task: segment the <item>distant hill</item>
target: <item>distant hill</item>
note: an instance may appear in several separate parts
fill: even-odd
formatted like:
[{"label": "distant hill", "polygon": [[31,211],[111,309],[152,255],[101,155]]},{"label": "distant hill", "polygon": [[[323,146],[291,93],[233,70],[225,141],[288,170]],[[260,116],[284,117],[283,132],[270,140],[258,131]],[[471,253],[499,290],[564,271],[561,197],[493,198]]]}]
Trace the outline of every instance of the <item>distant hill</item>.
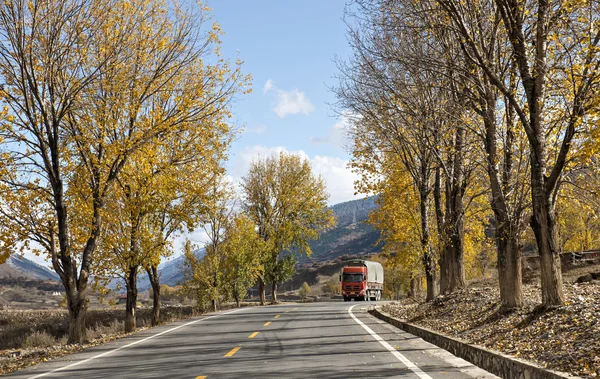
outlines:
[{"label": "distant hill", "polygon": [[0,278],[3,279],[13,278],[13,279],[21,277],[30,280],[47,280],[60,281],[59,277],[55,272],[48,268],[23,257],[18,257],[12,254],[5,263],[0,265]]},{"label": "distant hill", "polygon": [[[185,257],[182,255],[163,263],[159,267],[160,283],[171,286],[180,285],[183,281],[183,272]],[[151,286],[150,282],[145,272],[140,272],[138,275],[138,290],[142,291],[150,288]],[[205,249],[203,248],[194,251],[194,254],[198,259],[202,259],[205,254]],[[124,282],[121,280],[117,280],[108,287],[114,288],[119,281],[121,281],[121,289],[125,288]]]},{"label": "distant hill", "polygon": [[330,261],[342,256],[355,256],[370,255],[381,251],[381,246],[376,245],[379,238],[380,233],[367,223],[369,213],[377,208],[376,197],[372,196],[364,199],[350,201],[334,205],[330,208],[334,213],[337,223],[336,227],[322,234],[319,239],[309,243],[313,254],[309,257],[304,256],[300,258],[299,263],[304,264],[318,262]]},{"label": "distant hill", "polygon": [[[310,245],[312,252],[311,257],[302,256],[299,260],[300,266],[335,260],[343,256],[354,257],[374,254],[381,251],[381,247],[375,245],[379,237],[379,232],[366,223],[369,213],[377,207],[375,196],[346,202],[330,206],[336,218],[337,224],[335,228],[322,234],[319,240],[311,241]],[[183,269],[184,257],[180,256],[159,266],[159,272],[161,276],[161,284],[167,284],[171,286],[179,284],[183,281]],[[138,283],[138,289],[143,290],[149,288],[150,284],[146,275],[141,274]],[[201,259],[206,253],[201,249],[194,253]]]}]

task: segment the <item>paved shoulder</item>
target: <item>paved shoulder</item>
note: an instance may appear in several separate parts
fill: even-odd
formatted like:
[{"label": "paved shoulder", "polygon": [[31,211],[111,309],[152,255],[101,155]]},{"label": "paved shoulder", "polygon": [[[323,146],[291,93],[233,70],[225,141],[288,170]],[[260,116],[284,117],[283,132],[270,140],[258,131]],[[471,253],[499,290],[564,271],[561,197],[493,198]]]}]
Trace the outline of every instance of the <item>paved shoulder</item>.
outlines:
[{"label": "paved shoulder", "polygon": [[358,324],[396,358],[400,361],[417,376],[423,379],[432,378],[462,378],[497,379],[498,377],[440,348],[374,317],[367,313],[367,306],[355,306],[350,307],[348,311]]}]

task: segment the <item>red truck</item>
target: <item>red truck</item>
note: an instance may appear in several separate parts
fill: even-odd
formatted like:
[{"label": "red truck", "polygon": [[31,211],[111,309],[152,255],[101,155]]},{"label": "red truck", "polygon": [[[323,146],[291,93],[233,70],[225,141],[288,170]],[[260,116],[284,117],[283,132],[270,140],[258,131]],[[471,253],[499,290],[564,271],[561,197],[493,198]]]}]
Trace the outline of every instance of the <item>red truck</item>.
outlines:
[{"label": "red truck", "polygon": [[342,289],[342,293],[344,301],[349,301],[354,298],[357,301],[379,301],[382,296],[384,275],[381,263],[364,260],[353,260],[345,263],[340,278]]}]

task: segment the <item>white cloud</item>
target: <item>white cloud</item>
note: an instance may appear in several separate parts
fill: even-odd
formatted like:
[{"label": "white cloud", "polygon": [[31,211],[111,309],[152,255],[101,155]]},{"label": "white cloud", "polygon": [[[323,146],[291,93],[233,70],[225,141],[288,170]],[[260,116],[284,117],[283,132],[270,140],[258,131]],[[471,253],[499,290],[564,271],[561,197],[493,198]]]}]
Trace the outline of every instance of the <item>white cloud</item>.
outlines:
[{"label": "white cloud", "polygon": [[245,131],[248,133],[260,134],[264,134],[267,130],[267,128],[264,124],[260,124],[250,128],[246,128]]},{"label": "white cloud", "polygon": [[268,79],[264,86],[263,91],[264,95],[265,94],[273,89],[273,81],[270,79]]},{"label": "white cloud", "polygon": [[311,143],[316,144],[330,144],[342,148],[346,148],[348,144],[349,140],[349,132],[352,127],[353,116],[348,112],[343,112],[338,118],[335,124],[330,128],[327,136],[313,137],[310,138]]},{"label": "white cloud", "polygon": [[283,146],[271,147],[260,145],[245,148],[243,151],[233,158],[230,173],[234,182],[239,183],[246,174],[251,164],[254,160],[279,154],[281,152],[287,152],[297,154],[303,158],[309,160],[314,173],[323,177],[326,183],[330,197],[328,203],[331,205],[346,201],[357,199],[362,195],[354,195],[354,181],[359,178],[347,167],[348,161],[340,158],[328,156],[318,156],[311,157],[302,150],[290,151]]},{"label": "white cloud", "polygon": [[263,88],[263,93],[274,92],[275,105],[273,110],[281,119],[291,114],[298,114],[309,115],[314,111],[315,107],[303,91],[295,89],[288,91],[281,90],[276,87],[271,79],[268,79]]}]

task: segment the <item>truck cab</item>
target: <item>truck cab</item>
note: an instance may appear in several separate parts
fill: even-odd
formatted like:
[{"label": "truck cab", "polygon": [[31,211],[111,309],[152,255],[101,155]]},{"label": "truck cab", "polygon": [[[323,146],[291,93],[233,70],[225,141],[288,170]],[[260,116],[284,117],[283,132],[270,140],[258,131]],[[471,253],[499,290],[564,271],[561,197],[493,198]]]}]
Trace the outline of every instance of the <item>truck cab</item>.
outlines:
[{"label": "truck cab", "polygon": [[340,277],[342,288],[342,294],[345,302],[353,299],[357,301],[373,300],[376,301],[380,300],[383,289],[383,268],[381,263],[363,260],[354,260],[346,263],[342,270]]}]

